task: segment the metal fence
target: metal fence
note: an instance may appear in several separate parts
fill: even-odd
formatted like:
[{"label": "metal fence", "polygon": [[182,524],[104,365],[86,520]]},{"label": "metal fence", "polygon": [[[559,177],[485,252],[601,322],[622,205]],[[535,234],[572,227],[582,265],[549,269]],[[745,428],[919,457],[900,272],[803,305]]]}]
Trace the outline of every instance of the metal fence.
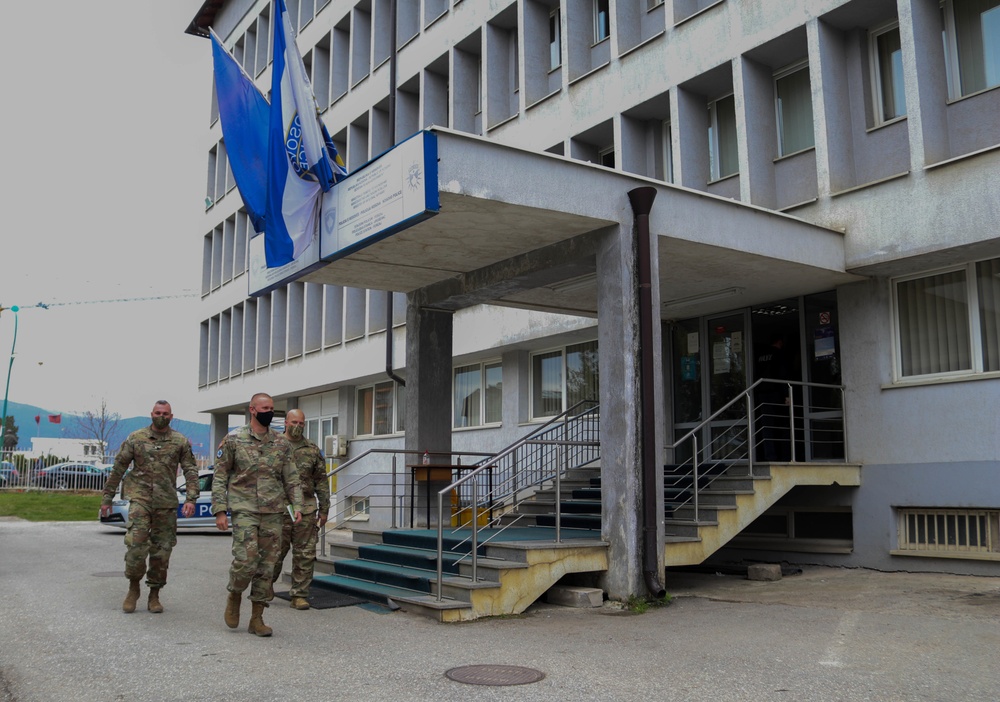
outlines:
[{"label": "metal fence", "polygon": [[[107,452],[102,456],[89,457],[84,460],[75,460],[68,457],[50,454],[40,456],[28,449],[0,450],[0,489],[81,490],[101,490],[113,466],[117,452]],[[198,469],[210,466],[210,459],[203,457],[197,457]]]}]

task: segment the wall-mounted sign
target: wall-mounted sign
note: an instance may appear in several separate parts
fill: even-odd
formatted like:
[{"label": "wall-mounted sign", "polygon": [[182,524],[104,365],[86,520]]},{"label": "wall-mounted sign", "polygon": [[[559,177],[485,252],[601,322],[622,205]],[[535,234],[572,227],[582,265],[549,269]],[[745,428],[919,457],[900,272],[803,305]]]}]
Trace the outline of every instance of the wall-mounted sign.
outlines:
[{"label": "wall-mounted sign", "polygon": [[434,215],[440,210],[437,163],[437,136],[425,130],[402,142],[344,180],[323,196],[320,222],[320,258],[326,262],[339,259]]},{"label": "wall-mounted sign", "polygon": [[440,210],[437,159],[437,135],[422,130],[353,172],[320,197],[318,224],[311,241],[296,260],[281,267],[266,268],[264,252],[264,235],[258,235],[251,239],[249,247],[249,294],[257,297],[324,266],[328,262],[342,258],[434,215]]}]

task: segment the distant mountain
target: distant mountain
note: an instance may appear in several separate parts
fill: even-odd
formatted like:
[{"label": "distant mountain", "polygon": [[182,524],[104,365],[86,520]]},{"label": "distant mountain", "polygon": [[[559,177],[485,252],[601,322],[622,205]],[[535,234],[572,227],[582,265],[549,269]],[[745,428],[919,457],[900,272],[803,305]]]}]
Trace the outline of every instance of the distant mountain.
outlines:
[{"label": "distant mountain", "polygon": [[[66,438],[88,438],[81,428],[79,422],[80,415],[68,413],[27,404],[8,402],[7,414],[14,417],[19,433],[19,448],[31,448],[31,437]],[[195,455],[211,455],[210,438],[210,424],[174,419],[171,423],[172,428],[184,434],[191,441]],[[110,449],[116,451],[127,435],[150,424],[149,416],[124,418],[120,419],[115,435],[112,439]],[[49,415],[61,415],[61,422],[57,424],[49,421]],[[37,425],[35,421],[36,415],[41,419]]]}]

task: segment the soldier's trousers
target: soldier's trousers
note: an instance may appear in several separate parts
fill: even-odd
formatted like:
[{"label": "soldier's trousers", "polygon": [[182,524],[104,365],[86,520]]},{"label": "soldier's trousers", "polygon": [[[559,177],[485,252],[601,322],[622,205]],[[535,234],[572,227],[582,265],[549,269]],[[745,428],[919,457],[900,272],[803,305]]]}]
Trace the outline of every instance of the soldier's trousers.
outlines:
[{"label": "soldier's trousers", "polygon": [[284,513],[280,552],[273,573],[273,582],[277,582],[280,578],[283,562],[290,548],[292,552],[292,585],[289,593],[290,597],[307,597],[313,576],[318,537],[317,512],[303,513],[299,525],[294,525],[290,516]]},{"label": "soldier's trousers", "polygon": [[171,551],[176,542],[177,508],[150,508],[134,500],[129,504],[129,519],[124,541],[126,546],[125,563],[125,576],[131,580],[141,580],[143,576],[147,576],[146,583],[149,588],[161,588],[165,586]]},{"label": "soldier's trousers", "polygon": [[262,513],[243,511],[232,511],[233,544],[232,548],[233,560],[230,570],[228,591],[241,593],[250,587],[249,599],[253,602],[267,603],[275,564],[280,548],[282,521],[283,513]]}]

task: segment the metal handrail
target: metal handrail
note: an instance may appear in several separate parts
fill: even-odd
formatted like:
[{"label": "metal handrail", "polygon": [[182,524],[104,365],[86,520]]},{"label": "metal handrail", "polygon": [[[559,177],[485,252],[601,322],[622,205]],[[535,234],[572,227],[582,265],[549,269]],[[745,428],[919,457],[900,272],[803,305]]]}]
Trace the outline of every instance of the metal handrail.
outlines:
[{"label": "metal handrail", "polygon": [[[479,511],[480,505],[478,476],[491,469],[502,459],[513,455],[521,448],[532,445],[555,445],[560,448],[557,468],[526,486],[538,485],[554,477],[556,482],[556,537],[560,541],[561,513],[560,505],[562,472],[568,469],[566,446],[600,446],[599,441],[573,441],[565,438],[566,430],[570,420],[575,418],[592,420],[595,415],[590,414],[599,408],[598,402],[584,399],[550,420],[536,430],[495,455],[481,462],[477,468],[438,491],[437,528],[437,600],[441,601],[443,597],[444,510],[444,497],[471,481],[472,497],[470,506],[471,520],[471,577],[474,583],[477,578],[479,535]],[[565,437],[559,440],[537,438],[553,428],[557,428],[561,421]],[[577,409],[586,405],[593,405],[587,411],[574,414]],[[497,501],[496,496],[491,494],[488,501],[491,506]],[[510,493],[516,496],[518,489]]]},{"label": "metal handrail", "polygon": [[[760,378],[753,383],[665,449],[672,452],[688,440],[692,441],[692,499],[694,506],[694,521],[698,521],[700,492],[699,469],[700,454],[698,438],[704,429],[729,409],[741,401],[746,402],[746,416],[735,419],[736,423],[744,419],[747,423],[747,454],[748,472],[750,477],[754,477],[754,450],[753,437],[755,436],[753,391],[759,386],[766,383],[786,386],[789,410],[789,437],[791,445],[791,462],[795,463],[795,411],[792,391],[793,387],[839,390],[841,397],[841,428],[845,457],[848,453],[846,410],[846,386],[842,385],[764,378]],[[803,407],[808,406],[803,398]]]},{"label": "metal handrail", "polygon": [[[371,448],[356,456],[351,458],[325,473],[328,479],[350,466],[373,454],[392,454],[390,513],[390,529],[397,528],[396,494],[397,478],[397,456],[402,455],[410,455],[414,454],[421,456],[425,453],[435,457],[454,456],[467,456],[486,457],[494,455],[487,452],[471,451],[424,451],[409,449]],[[326,535],[330,527],[324,527],[320,534],[320,549],[322,554],[326,554]],[[339,521],[332,529],[344,528]],[[340,511],[337,515],[345,514],[347,509]],[[366,477],[372,473],[366,473]]]}]

